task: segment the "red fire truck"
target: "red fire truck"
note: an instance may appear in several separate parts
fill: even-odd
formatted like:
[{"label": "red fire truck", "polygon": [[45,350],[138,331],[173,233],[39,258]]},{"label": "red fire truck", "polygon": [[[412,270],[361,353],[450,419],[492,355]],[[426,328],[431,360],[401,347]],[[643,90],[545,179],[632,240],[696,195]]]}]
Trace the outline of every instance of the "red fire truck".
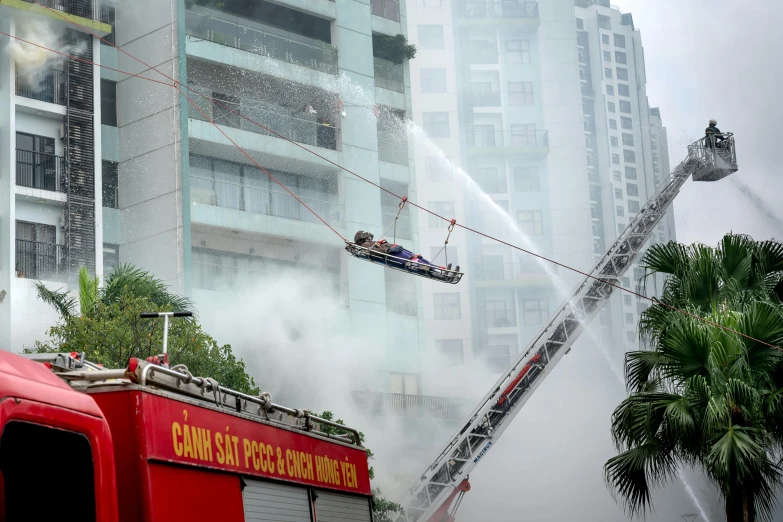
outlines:
[{"label": "red fire truck", "polygon": [[256,397],[224,388],[212,379],[192,376],[186,368],[132,359],[126,369],[108,370],[84,360],[79,354],[40,354],[24,356],[0,352],[0,522],[40,521],[129,522],[207,521],[212,522],[272,521],[301,522],[372,521],[371,492],[366,453],[355,430],[321,419],[304,411],[273,404],[269,395]]}]

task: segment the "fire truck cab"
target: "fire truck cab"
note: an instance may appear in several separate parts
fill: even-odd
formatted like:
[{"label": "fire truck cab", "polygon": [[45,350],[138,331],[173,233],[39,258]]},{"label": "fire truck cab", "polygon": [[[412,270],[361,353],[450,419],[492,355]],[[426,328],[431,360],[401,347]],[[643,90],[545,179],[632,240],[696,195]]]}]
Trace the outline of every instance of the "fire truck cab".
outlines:
[{"label": "fire truck cab", "polygon": [[[220,387],[214,380],[192,376],[185,368],[167,368],[132,358],[127,369],[105,370],[71,354],[43,354],[38,362],[0,350],[0,522],[45,521],[121,522],[214,520],[222,522],[263,521],[372,521],[370,482],[365,448],[361,448],[356,431],[297,410],[273,404],[270,397],[254,397]],[[326,424],[344,432],[328,434],[321,431]]]}]

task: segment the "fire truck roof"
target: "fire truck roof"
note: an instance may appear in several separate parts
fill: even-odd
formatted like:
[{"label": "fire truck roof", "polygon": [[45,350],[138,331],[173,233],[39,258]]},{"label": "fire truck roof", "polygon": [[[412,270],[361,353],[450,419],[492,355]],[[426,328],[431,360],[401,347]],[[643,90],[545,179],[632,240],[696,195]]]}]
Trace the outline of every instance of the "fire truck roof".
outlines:
[{"label": "fire truck roof", "polygon": [[51,404],[56,404],[72,410],[98,417],[104,417],[93,399],[87,395],[74,390],[56,375],[46,366],[15,354],[0,350],[0,397],[16,397]]}]

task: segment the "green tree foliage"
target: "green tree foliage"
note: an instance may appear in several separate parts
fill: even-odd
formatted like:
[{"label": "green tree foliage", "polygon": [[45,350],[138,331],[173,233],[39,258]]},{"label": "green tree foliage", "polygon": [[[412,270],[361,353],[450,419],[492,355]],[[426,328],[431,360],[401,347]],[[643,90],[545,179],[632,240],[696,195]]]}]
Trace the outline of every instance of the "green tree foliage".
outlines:
[{"label": "green tree foliage", "polygon": [[[771,520],[777,488],[783,478],[780,457],[783,446],[783,350],[783,305],[777,292],[783,281],[783,244],[775,241],[755,242],[748,236],[727,234],[716,249],[701,245],[686,246],[672,242],[650,247],[642,261],[649,274],[666,275],[663,296],[640,316],[640,335],[650,343],[650,349],[627,353],[625,365],[626,377],[631,394],[616,408],[612,420],[612,434],[620,453],[605,464],[606,480],[632,515],[646,512],[651,506],[651,489],[674,478],[682,465],[700,467],[719,490],[725,502],[727,521]],[[675,311],[673,307],[687,311],[690,315]],[[745,334],[746,338],[719,326]],[[709,325],[696,317],[715,323]]]},{"label": "green tree foliage", "polygon": [[[37,286],[39,297],[57,309],[62,317],[59,323],[49,329],[49,340],[36,344],[35,352],[84,352],[90,361],[114,368],[125,367],[132,356],[143,360],[162,351],[163,323],[161,319],[140,319],[139,313],[193,309],[188,299],[170,293],[164,284],[149,274],[126,264],[115,269],[107,278],[103,288],[98,288],[98,281],[88,275],[85,269],[81,269],[78,300],[70,296],[66,292],[49,290],[39,282]],[[248,375],[243,361],[236,358],[229,345],[220,345],[200,327],[196,318],[172,318],[170,322],[168,345],[170,364],[185,364],[193,375],[215,378],[221,385],[251,394],[260,393],[253,379]],[[76,302],[80,303],[82,314],[77,315]]]},{"label": "green tree foliage", "polygon": [[417,50],[415,45],[409,44],[405,36],[401,34],[394,36],[379,34],[373,34],[373,48],[374,56],[390,61],[396,64],[401,64],[405,59],[410,60],[414,58]]},{"label": "green tree foliage", "polygon": [[[382,491],[378,488],[373,488],[373,512],[376,522],[393,522],[392,515],[396,513],[401,515],[405,513],[401,505],[388,500],[382,497]],[[322,418],[344,426],[344,421],[340,419],[335,420],[334,415],[331,411],[325,411],[317,415]],[[322,425],[321,431],[328,434],[335,434],[342,433],[338,428]],[[368,461],[374,458],[372,451],[365,447],[367,454]],[[375,479],[374,468],[370,465],[369,470],[370,479]],[[365,438],[363,433],[359,432],[360,441],[363,447]]]}]

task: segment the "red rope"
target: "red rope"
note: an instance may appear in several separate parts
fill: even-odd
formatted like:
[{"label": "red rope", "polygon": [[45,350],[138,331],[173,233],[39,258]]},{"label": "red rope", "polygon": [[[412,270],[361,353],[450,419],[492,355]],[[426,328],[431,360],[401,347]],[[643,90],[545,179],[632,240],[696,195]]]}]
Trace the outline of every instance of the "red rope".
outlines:
[{"label": "red rope", "polygon": [[[248,153],[233,140],[189,97],[180,89],[178,81],[112,43],[99,36],[85,27],[71,20],[58,11],[41,4],[36,0],[31,0],[36,4],[48,9],[70,23],[80,28],[126,55],[167,78],[174,83],[162,82],[135,74],[107,67],[108,69],[135,77],[174,87],[238,149],[254,164],[306,208],[345,242],[348,242],[341,234],[252,158]],[[703,322],[769,347],[782,350],[782,348],[760,340],[681,309],[623,287],[507,242],[459,223],[452,223],[461,228],[569,270],[612,287],[684,314]],[[454,222],[454,220],[440,215],[397,194],[306,147],[232,109],[220,101],[207,96],[186,85],[186,89],[220,106],[234,114],[283,139],[348,173],[413,206],[445,221]],[[21,39],[4,32],[0,33],[5,35],[55,53],[87,63],[103,67],[99,64],[50,49]]]}]

